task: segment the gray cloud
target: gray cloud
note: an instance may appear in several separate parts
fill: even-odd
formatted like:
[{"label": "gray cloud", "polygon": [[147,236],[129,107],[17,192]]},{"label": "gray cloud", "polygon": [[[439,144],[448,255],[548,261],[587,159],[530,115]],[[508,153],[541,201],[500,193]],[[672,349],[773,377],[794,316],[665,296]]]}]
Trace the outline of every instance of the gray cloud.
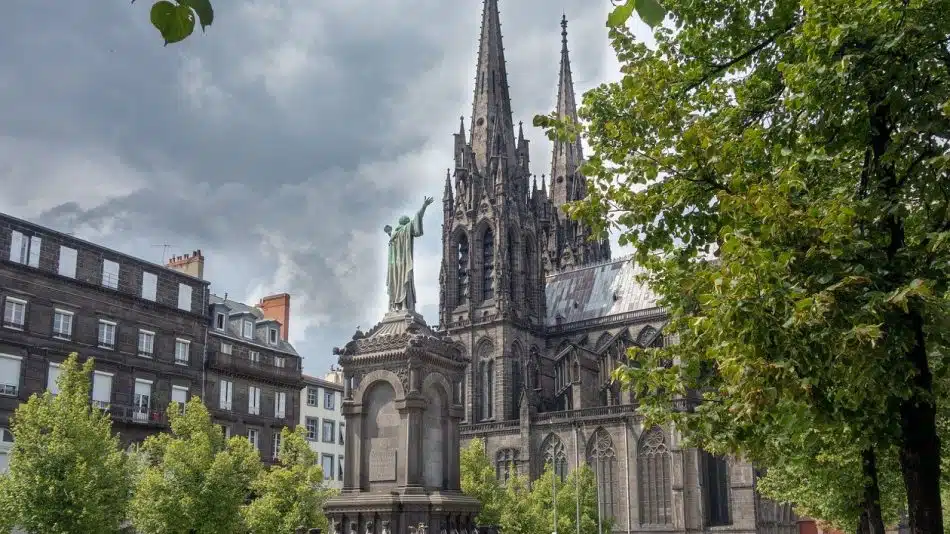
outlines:
[{"label": "gray cloud", "polygon": [[[312,373],[322,373],[332,362],[330,347],[344,343],[356,325],[371,326],[383,309],[384,237],[380,228],[402,213],[415,210],[424,195],[440,195],[460,114],[468,120],[481,7],[480,0],[329,0],[321,2],[258,0],[219,2],[214,27],[166,49],[148,23],[148,2],[61,2],[16,2],[0,23],[0,67],[0,185],[10,194],[0,195],[0,209],[158,262],[164,242],[177,254],[201,247],[208,259],[206,272],[214,291],[250,301],[270,292],[287,291],[293,295],[292,337]],[[532,116],[554,107],[562,7],[570,16],[572,63],[578,92],[600,83],[613,71],[604,25],[609,2],[520,0],[500,1],[515,119],[525,121],[536,174],[548,173],[549,145],[541,132],[529,127]],[[420,247],[417,274],[422,312],[432,323],[437,317],[440,209],[429,213]]]}]

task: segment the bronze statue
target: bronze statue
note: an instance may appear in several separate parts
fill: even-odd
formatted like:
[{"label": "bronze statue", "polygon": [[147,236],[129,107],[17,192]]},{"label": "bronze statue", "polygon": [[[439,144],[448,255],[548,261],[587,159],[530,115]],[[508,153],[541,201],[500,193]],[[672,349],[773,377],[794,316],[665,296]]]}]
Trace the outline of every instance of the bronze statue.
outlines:
[{"label": "bronze statue", "polygon": [[389,297],[389,311],[404,310],[415,311],[416,297],[413,274],[413,250],[414,238],[423,236],[423,217],[426,209],[433,201],[433,197],[425,197],[422,207],[413,219],[405,215],[400,218],[396,228],[386,225],[383,229],[390,238],[389,245],[387,276],[387,289]]}]

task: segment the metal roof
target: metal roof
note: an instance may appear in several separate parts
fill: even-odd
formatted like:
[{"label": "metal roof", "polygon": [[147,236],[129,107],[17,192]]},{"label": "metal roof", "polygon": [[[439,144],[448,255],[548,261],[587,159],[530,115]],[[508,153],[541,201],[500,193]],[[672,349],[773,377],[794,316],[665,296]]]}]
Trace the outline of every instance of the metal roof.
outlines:
[{"label": "metal roof", "polygon": [[557,325],[559,315],[561,324],[587,320],[657,307],[658,298],[648,286],[636,278],[646,271],[636,264],[630,256],[606,262],[582,267],[548,276],[546,284],[547,325]]}]

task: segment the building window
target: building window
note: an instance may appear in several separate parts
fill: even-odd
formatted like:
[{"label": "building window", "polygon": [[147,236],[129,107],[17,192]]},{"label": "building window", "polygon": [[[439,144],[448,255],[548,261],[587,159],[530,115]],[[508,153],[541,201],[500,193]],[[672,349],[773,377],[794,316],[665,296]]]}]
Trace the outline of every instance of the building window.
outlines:
[{"label": "building window", "polygon": [[232,354],[232,345],[229,343],[224,343],[222,342],[220,346],[221,351],[223,354],[230,355]]},{"label": "building window", "polygon": [[498,481],[505,483],[510,479],[511,475],[517,473],[517,469],[518,451],[514,449],[502,449],[497,452],[496,457],[496,477]]},{"label": "building window", "polygon": [[215,316],[215,329],[222,331],[225,329],[225,325],[226,317],[224,313],[218,312]]},{"label": "building window", "polygon": [[313,406],[315,407],[319,406],[319,388],[315,387],[311,387],[307,386],[307,402],[308,406]]},{"label": "building window", "polygon": [[726,460],[719,456],[715,456],[706,452],[702,452],[704,497],[705,503],[706,526],[722,526],[731,524],[729,509],[729,492],[728,465]]},{"label": "building window", "polygon": [[42,241],[40,237],[36,236],[27,236],[22,233],[14,230],[11,234],[10,259],[11,261],[33,267],[38,267]]},{"label": "building window", "polygon": [[248,403],[249,401],[248,409],[248,413],[252,415],[260,415],[260,404],[261,390],[259,387],[251,386],[249,388]]},{"label": "building window", "polygon": [[480,420],[487,420],[493,418],[493,412],[494,398],[493,394],[494,390],[494,360],[482,361],[480,365],[481,404],[480,409]]},{"label": "building window", "polygon": [[54,338],[63,339],[67,340],[71,338],[73,318],[73,313],[69,311],[58,309],[54,309],[53,324],[52,333]]},{"label": "building window", "polygon": [[566,456],[563,444],[559,438],[555,435],[551,434],[542,445],[542,454],[545,468],[552,469],[554,474],[563,482],[567,475],[567,465]]},{"label": "building window", "polygon": [[3,322],[4,327],[21,330],[25,327],[25,316],[27,301],[11,297],[7,297],[5,302]]},{"label": "building window", "polygon": [[312,441],[317,441],[319,437],[319,420],[316,418],[306,417],[305,421],[306,435],[307,440]]},{"label": "building window", "polygon": [[340,445],[344,445],[345,435],[345,424],[344,422],[340,422],[338,426],[339,430],[339,435],[338,442]]},{"label": "building window", "polygon": [[58,380],[61,374],[61,365],[58,363],[50,363],[48,368],[47,383],[47,390],[51,392],[54,395],[58,395],[59,391],[59,387]]},{"label": "building window", "polygon": [[188,365],[190,361],[190,341],[181,339],[176,339],[175,354],[175,363],[179,365]]},{"label": "building window", "polygon": [[229,425],[223,425],[222,429],[224,434],[225,441],[229,440],[232,436],[231,426]]},{"label": "building window", "polygon": [[138,340],[138,354],[139,356],[151,358],[154,350],[154,345],[155,333],[150,331],[140,330]]},{"label": "building window", "polygon": [[192,288],[190,285],[179,283],[178,294],[178,308],[187,311],[192,311]]},{"label": "building window", "polygon": [[334,477],[333,467],[334,465],[334,456],[329,454],[322,454],[321,459],[321,465],[324,475],[324,480],[332,480]]},{"label": "building window", "polygon": [[491,228],[486,228],[483,238],[482,245],[483,249],[482,268],[482,300],[488,300],[494,298],[493,276],[494,264],[494,238]]},{"label": "building window", "polygon": [[111,396],[113,381],[113,374],[100,371],[94,371],[93,374],[92,401],[95,406],[105,410],[111,403]]},{"label": "building window", "polygon": [[335,439],[335,422],[331,420],[324,419],[322,423],[322,441],[325,443],[334,443]]},{"label": "building window", "polygon": [[188,395],[188,391],[189,391],[187,387],[173,385],[171,395],[171,401],[179,404],[180,408],[178,409],[183,409],[185,404],[187,403]]},{"label": "building window", "polygon": [[467,302],[469,295],[469,246],[467,235],[461,234],[458,239],[457,254],[457,302],[460,304]]},{"label": "building window", "polygon": [[278,343],[278,330],[274,328],[270,328],[272,329],[269,329],[269,342],[273,345],[277,345]]},{"label": "building window", "polygon": [[672,523],[671,457],[662,430],[657,426],[642,435],[638,448],[638,471],[640,520],[642,525],[668,525]]},{"label": "building window", "polygon": [[277,392],[275,396],[275,418],[281,419],[285,418],[286,414],[286,392]]},{"label": "building window", "polygon": [[114,322],[103,320],[99,320],[98,339],[98,347],[111,350],[115,348],[116,330],[116,323]]},{"label": "building window", "polygon": [[134,387],[133,414],[135,420],[144,422],[148,420],[150,411],[150,403],[152,386],[152,382],[148,380],[136,379]]},{"label": "building window", "polygon": [[343,481],[344,475],[344,457],[339,455],[338,460],[338,466],[337,471],[338,481]]},{"label": "building window", "polygon": [[325,389],[324,392],[324,408],[328,410],[335,410],[335,392],[331,390]]},{"label": "building window", "polygon": [[248,439],[252,445],[255,449],[259,450],[259,430],[252,428],[248,428],[247,433]]},{"label": "building window", "polygon": [[245,319],[242,324],[243,324],[243,328],[242,332],[244,338],[249,339],[253,339],[254,323],[250,320]]},{"label": "building window", "polygon": [[617,468],[617,459],[612,440],[606,430],[600,428],[593,434],[588,447],[588,462],[594,472],[599,496],[600,516],[606,518],[613,518],[615,513],[615,497],[614,493],[617,486],[616,474]]},{"label": "building window", "polygon": [[119,264],[110,260],[104,259],[102,261],[102,278],[101,282],[103,286],[113,289],[117,289],[119,282]]},{"label": "building window", "polygon": [[281,436],[280,431],[276,430],[274,432],[272,443],[272,456],[273,460],[278,461],[281,442]]},{"label": "building window", "polygon": [[223,410],[232,410],[233,382],[225,380],[220,380],[220,392],[219,407]]},{"label": "building window", "polygon": [[141,291],[141,297],[148,300],[155,301],[157,300],[157,275],[147,272],[143,272]]},{"label": "building window", "polygon": [[256,364],[260,363],[260,353],[257,351],[255,351],[251,350],[253,351],[249,351],[249,361]]},{"label": "building window", "polygon": [[75,278],[78,255],[77,250],[66,246],[60,246],[59,251],[58,274],[64,276],[71,278]]},{"label": "building window", "polygon": [[4,354],[0,354],[0,395],[13,396],[17,396],[19,388],[22,358],[18,356]]},{"label": "building window", "polygon": [[274,359],[274,364],[276,368],[284,368],[285,366],[285,357],[275,356]]}]

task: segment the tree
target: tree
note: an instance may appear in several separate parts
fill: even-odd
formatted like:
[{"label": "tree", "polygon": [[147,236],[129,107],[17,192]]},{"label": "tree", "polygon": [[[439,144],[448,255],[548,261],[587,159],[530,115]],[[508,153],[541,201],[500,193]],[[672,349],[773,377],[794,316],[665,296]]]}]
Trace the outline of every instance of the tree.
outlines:
[{"label": "tree", "polygon": [[19,405],[13,417],[12,428],[15,438],[11,454],[8,472],[0,477],[0,522],[4,528],[16,526],[30,533],[61,534],[77,532],[96,533],[110,533],[118,531],[129,497],[128,473],[118,439],[112,432],[110,419],[107,413],[92,406],[90,400],[91,378],[94,362],[90,358],[80,367],[77,354],[73,353],[63,362],[57,384],[60,390],[56,396],[47,391],[40,395],[33,394],[26,403]]},{"label": "tree", "polygon": [[[859,450],[869,531],[882,530],[877,465],[896,447],[912,532],[942,533],[940,443],[937,428],[934,368],[940,364],[947,345],[950,247],[950,181],[947,176],[950,93],[950,19],[939,1],[752,0],[664,1],[669,25],[655,28],[655,49],[639,44],[624,24],[629,2],[612,13],[610,36],[622,65],[623,79],[585,94],[581,116],[589,121],[584,130],[593,152],[583,170],[590,179],[588,200],[568,209],[603,233],[611,225],[621,229],[621,244],[632,243],[671,319],[666,329],[680,341],[664,349],[634,350],[635,363],[618,374],[642,396],[645,414],[656,420],[675,420],[688,438],[710,449],[735,453],[771,467],[784,457],[767,444],[772,439],[791,444],[815,424],[824,438],[845,431]],[[673,413],[672,399],[699,390],[706,401],[693,412]],[[785,460],[805,462],[801,446]],[[556,127],[552,135],[571,134],[572,128]],[[538,117],[537,125],[552,125],[550,118]]]},{"label": "tree", "polygon": [[168,410],[171,432],[148,437],[141,449],[151,463],[139,474],[130,507],[130,519],[136,531],[142,534],[234,534],[246,532],[240,512],[249,494],[251,484],[261,470],[259,453],[245,437],[233,437],[226,442],[221,427],[212,424],[208,411],[198,397],[192,397],[181,412],[177,403],[172,403]]},{"label": "tree", "polygon": [[[152,5],[150,12],[150,19],[152,24],[160,33],[166,45],[182,41],[193,33],[196,21],[200,24],[202,31],[213,23],[214,13],[210,0],[159,0]],[[133,5],[136,0],[132,0]]]},{"label": "tree", "polygon": [[[557,531],[567,533],[579,532],[586,533],[604,532],[608,533],[612,531],[612,518],[598,518],[597,488],[594,473],[587,465],[574,470],[562,481],[553,472],[550,467],[546,468],[542,476],[531,484],[531,490],[528,496],[527,517],[541,527],[534,532],[554,532],[554,516],[557,516]],[[577,527],[578,495],[580,500],[580,531]],[[503,532],[507,531],[503,522]],[[600,530],[597,522],[601,521]]]},{"label": "tree", "polygon": [[282,532],[293,532],[298,526],[327,529],[328,521],[323,512],[323,504],[337,492],[324,486],[324,472],[318,464],[316,455],[308,445],[304,428],[298,426],[293,432],[285,428],[281,432],[281,441],[278,455],[279,463],[270,469],[262,471],[251,485],[254,499],[240,510],[246,524],[252,533],[266,534]]},{"label": "tree", "polygon": [[476,520],[479,525],[499,525],[505,503],[505,488],[498,482],[495,468],[486,453],[484,441],[479,438],[474,438],[460,452],[460,483],[463,493],[476,498],[481,502],[482,508]]}]

